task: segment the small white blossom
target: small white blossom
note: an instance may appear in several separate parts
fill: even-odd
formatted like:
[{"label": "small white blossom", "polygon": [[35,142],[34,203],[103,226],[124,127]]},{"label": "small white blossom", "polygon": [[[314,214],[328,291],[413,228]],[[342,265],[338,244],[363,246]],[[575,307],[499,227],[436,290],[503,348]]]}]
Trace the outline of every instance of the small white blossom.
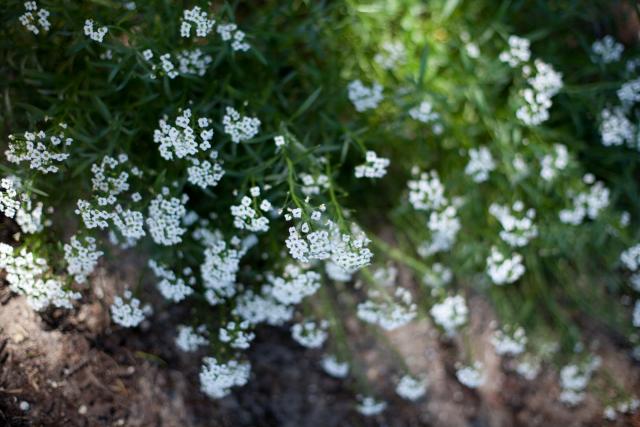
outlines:
[{"label": "small white blossom", "polygon": [[183,351],[188,352],[196,351],[200,347],[205,346],[209,344],[209,340],[207,337],[206,329],[204,325],[200,325],[199,327],[195,328],[191,326],[179,325],[178,328],[178,334],[175,340],[176,346]]},{"label": "small white blossom", "polygon": [[503,51],[499,56],[500,61],[509,64],[510,67],[514,68],[521,64],[529,61],[531,56],[530,43],[528,39],[522,38],[511,34],[508,39],[509,51]]},{"label": "small white blossom", "polygon": [[113,303],[110,308],[111,317],[114,322],[124,327],[137,327],[147,316],[151,314],[151,307],[147,305],[141,307],[141,301],[133,296],[132,292],[130,290],[126,290],[122,297],[116,296]]},{"label": "small white blossom", "polygon": [[296,323],[291,328],[292,338],[301,345],[308,348],[320,348],[329,335],[327,333],[328,323],[325,319],[319,322],[308,320],[301,323]]},{"label": "small white blossom", "polygon": [[592,57],[594,62],[600,62],[606,64],[619,61],[624,50],[624,46],[609,35],[607,35],[601,39],[595,41],[592,45],[591,49]]},{"label": "small white blossom", "polygon": [[373,151],[366,151],[366,163],[355,167],[355,178],[381,178],[385,176],[387,172],[387,168],[390,163],[389,159],[380,157]]},{"label": "small white blossom", "polygon": [[351,102],[355,105],[356,111],[361,112],[368,110],[377,108],[378,104],[382,101],[383,97],[382,92],[382,86],[375,82],[371,87],[367,87],[359,80],[355,80],[348,84],[348,96]]},{"label": "small white blossom", "polygon": [[359,304],[357,308],[357,317],[368,323],[376,324],[386,330],[392,330],[405,325],[415,318],[417,314],[417,306],[413,302],[410,292],[406,289],[398,287],[393,295],[393,299],[388,296],[384,296],[380,292],[374,291],[369,292],[369,300]]},{"label": "small white blossom", "polygon": [[94,21],[91,19],[86,19],[84,26],[84,34],[92,40],[97,42],[102,43],[103,40],[108,31],[107,27],[102,27],[94,28]]},{"label": "small white blossom", "polygon": [[324,355],[321,361],[322,367],[325,372],[332,377],[341,379],[346,377],[349,372],[349,362],[341,362],[333,355]]},{"label": "small white blossom", "polygon": [[380,65],[383,69],[391,70],[398,64],[403,64],[406,60],[406,50],[403,44],[398,41],[385,41],[381,47],[381,51],[374,56],[374,61]]},{"label": "small white blossom", "polygon": [[494,170],[496,166],[495,162],[488,148],[485,147],[481,147],[477,149],[473,148],[469,150],[469,161],[465,168],[465,174],[471,176],[474,182],[480,183],[487,180],[490,172]]},{"label": "small white blossom", "polygon": [[[187,195],[183,193],[182,198],[168,197],[163,194],[158,194],[150,203],[146,222],[152,238],[157,244],[168,246],[174,245],[182,241],[182,235],[187,231],[180,226],[182,218],[186,215],[185,205],[188,199]],[[164,187],[163,193],[168,193],[168,188]]]},{"label": "small white blossom", "polygon": [[455,335],[458,329],[467,322],[469,311],[463,296],[459,295],[455,295],[453,296],[449,296],[439,303],[433,305],[430,311],[430,313],[435,323],[441,326],[449,336]]},{"label": "small white blossom", "polygon": [[234,143],[238,143],[252,139],[258,134],[261,123],[258,118],[254,117],[241,116],[240,113],[231,107],[226,107],[226,112],[223,118],[224,132],[229,135]]},{"label": "small white blossom", "polygon": [[456,376],[459,382],[467,387],[472,389],[477,388],[483,385],[486,379],[483,371],[484,367],[478,360],[471,365],[467,366],[460,366],[456,371]]},{"label": "small white blossom", "polygon": [[491,342],[495,350],[498,355],[510,355],[514,356],[524,352],[527,341],[525,331],[522,327],[518,327],[511,333],[501,330],[496,330],[491,338]]},{"label": "small white blossom", "polygon": [[490,277],[493,283],[497,285],[503,285],[512,283],[518,280],[525,272],[525,268],[523,264],[523,257],[518,253],[514,253],[509,257],[506,256],[495,247],[491,247],[491,255],[487,258],[487,273]]},{"label": "small white blossom", "polygon": [[421,379],[415,378],[409,375],[404,375],[400,380],[396,388],[396,393],[401,397],[407,400],[412,401],[416,401],[425,395],[427,388],[427,384],[426,379]]},{"label": "small white blossom", "polygon": [[248,381],[251,368],[249,362],[240,362],[233,360],[223,363],[212,357],[207,357],[203,359],[203,364],[200,371],[199,376],[202,392],[212,398],[217,399],[221,398],[229,394],[232,387],[245,385]]},{"label": "small white blossom", "polygon": [[64,257],[67,264],[67,270],[70,275],[73,275],[76,282],[81,284],[86,282],[87,277],[93,272],[99,258],[103,255],[102,251],[97,250],[95,237],[85,237],[80,239],[75,236],[71,236],[70,243],[64,244]]},{"label": "small white blossom", "polygon": [[182,16],[180,30],[181,37],[188,38],[191,36],[192,27],[195,26],[195,33],[197,37],[205,38],[212,30],[215,24],[215,19],[210,19],[206,11],[202,10],[199,6],[195,6],[191,9],[185,9]]},{"label": "small white blossom", "polygon": [[221,342],[228,344],[231,348],[240,349],[248,349],[252,340],[255,338],[255,333],[248,331],[252,324],[248,321],[244,320],[240,322],[229,321],[225,326],[220,328],[218,337]]},{"label": "small white blossom", "polygon": [[359,397],[360,402],[357,407],[358,412],[365,416],[374,416],[379,414],[383,412],[387,407],[387,403],[383,401],[379,401],[374,398],[375,397],[367,396],[365,397]]},{"label": "small white blossom", "polygon": [[25,1],[24,5],[26,12],[19,17],[19,21],[26,29],[34,34],[39,34],[41,28],[45,32],[50,30],[51,25],[48,19],[50,12],[47,10],[39,7],[36,1]]}]

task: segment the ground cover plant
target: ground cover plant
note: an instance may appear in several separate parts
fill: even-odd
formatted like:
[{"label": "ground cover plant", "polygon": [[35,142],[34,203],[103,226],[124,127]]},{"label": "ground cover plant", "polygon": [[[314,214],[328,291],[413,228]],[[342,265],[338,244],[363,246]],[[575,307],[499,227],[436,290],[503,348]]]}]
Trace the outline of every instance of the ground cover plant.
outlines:
[{"label": "ground cover plant", "polygon": [[[201,352],[199,383],[202,394],[220,400],[252,380],[247,354],[258,328],[286,328],[297,345],[321,350],[324,371],[348,383],[357,410],[365,417],[379,414],[389,406],[367,380],[366,365],[353,344],[343,320],[352,314],[376,336],[428,318],[458,350],[457,380],[470,390],[481,386],[489,379],[468,336],[469,296],[482,295],[498,317],[492,341],[496,353],[512,359],[515,371],[531,381],[544,367],[558,371],[561,402],[580,406],[592,377],[602,374],[596,348],[585,335],[582,319],[594,319],[640,360],[640,258],[638,165],[640,158],[640,58],[636,44],[638,28],[624,38],[639,13],[630,3],[501,1],[327,1],[195,2],[7,1],[2,12],[1,42],[3,159],[0,186],[0,264],[7,286],[38,312],[78,309],[90,288],[97,265],[132,252],[148,260],[136,268],[138,278],[110,303],[111,320],[120,328],[135,328],[175,303],[189,308],[190,319],[175,323],[175,352]],[[400,398],[415,402],[427,394],[429,379],[398,359],[393,385]],[[613,377],[603,400],[605,419],[630,416],[640,404],[632,391],[619,387]],[[165,302],[152,305],[144,298],[153,287]]]}]

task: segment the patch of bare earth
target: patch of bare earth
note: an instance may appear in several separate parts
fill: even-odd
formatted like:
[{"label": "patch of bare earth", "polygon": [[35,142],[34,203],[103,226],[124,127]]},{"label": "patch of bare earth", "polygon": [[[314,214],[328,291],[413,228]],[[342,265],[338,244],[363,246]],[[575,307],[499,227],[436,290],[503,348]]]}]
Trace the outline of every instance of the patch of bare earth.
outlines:
[{"label": "patch of bare earth", "polygon": [[[252,365],[252,378],[248,385],[234,391],[233,396],[217,401],[208,400],[198,389],[199,360],[205,354],[183,354],[174,348],[175,325],[188,318],[188,308],[178,305],[165,305],[154,291],[143,297],[153,303],[155,312],[152,318],[135,330],[115,328],[109,321],[108,307],[115,294],[121,292],[127,283],[137,283],[137,268],[143,261],[130,258],[112,271],[100,270],[84,293],[83,304],[74,312],[55,311],[39,314],[32,311],[21,297],[9,297],[6,287],[0,293],[0,392],[0,426],[259,426],[323,427],[338,426],[563,426],[640,425],[640,418],[625,418],[606,424],[602,419],[603,406],[590,394],[583,405],[570,409],[558,402],[559,391],[557,374],[546,368],[535,381],[527,381],[508,369],[509,361],[496,356],[489,342],[494,316],[487,302],[478,296],[471,297],[470,344],[476,358],[484,363],[490,379],[478,391],[465,388],[454,378],[461,342],[442,340],[436,328],[426,319],[421,319],[395,331],[374,337],[354,318],[344,319],[363,369],[378,395],[389,401],[389,407],[383,414],[372,418],[364,418],[355,411],[352,384],[330,378],[320,369],[320,353],[303,349],[294,343],[285,329],[261,328],[249,354]],[[592,337],[600,343],[597,352],[603,359],[602,372],[613,378],[629,391],[640,391],[640,371],[623,349],[619,349],[600,331]],[[403,357],[414,373],[424,373],[429,379],[429,390],[426,397],[416,403],[405,402],[394,394],[393,386],[402,373],[398,369],[398,357]],[[597,375],[593,385],[597,388],[604,375]],[[21,402],[29,403],[29,410],[20,409]]]}]

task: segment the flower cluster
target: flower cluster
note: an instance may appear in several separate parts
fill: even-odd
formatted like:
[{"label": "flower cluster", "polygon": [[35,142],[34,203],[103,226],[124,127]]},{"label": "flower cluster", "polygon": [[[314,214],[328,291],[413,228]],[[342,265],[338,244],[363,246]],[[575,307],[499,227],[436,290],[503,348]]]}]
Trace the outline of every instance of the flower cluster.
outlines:
[{"label": "flower cluster", "polygon": [[135,327],[144,321],[146,317],[153,313],[150,305],[141,306],[141,301],[137,298],[135,298],[130,290],[125,290],[122,296],[116,296],[113,303],[110,308],[112,321],[124,327],[130,328]]},{"label": "flower cluster", "polygon": [[231,348],[238,349],[248,349],[252,340],[255,338],[255,334],[249,331],[251,324],[248,320],[244,320],[240,322],[229,321],[225,326],[220,328],[218,336],[220,342],[228,344]]},{"label": "flower cluster", "polygon": [[204,252],[204,262],[201,264],[200,269],[203,282],[207,290],[205,296],[210,304],[215,305],[220,303],[225,298],[233,297],[236,293],[236,275],[239,268],[240,259],[245,254],[245,249],[241,247],[241,243],[240,239],[236,238],[231,239],[231,244],[227,244],[219,233],[211,238]]},{"label": "flower cluster", "polygon": [[523,256],[515,252],[508,257],[495,247],[491,247],[491,255],[487,258],[487,273],[495,285],[503,285],[513,283],[519,279],[525,272],[525,268],[523,264]]},{"label": "flower cluster", "polygon": [[270,273],[267,277],[268,281],[272,286],[271,294],[276,300],[285,305],[298,304],[306,297],[314,295],[321,285],[321,276],[317,273],[313,271],[305,271],[299,266],[292,264],[288,264],[284,270],[283,277],[274,276]]},{"label": "flower cluster", "polygon": [[523,201],[517,201],[510,207],[493,203],[489,209],[489,213],[495,217],[500,223],[503,229],[500,232],[500,238],[512,247],[521,247],[526,246],[528,242],[538,235],[538,229],[534,222],[535,216],[535,210],[531,208],[525,211]]},{"label": "flower cluster", "polygon": [[583,178],[584,183],[591,186],[587,191],[572,195],[573,209],[564,209],[559,212],[560,221],[566,224],[577,225],[581,224],[586,217],[593,220],[597,218],[600,212],[609,205],[610,191],[605,187],[603,183],[599,181],[595,181],[595,177],[591,174],[586,174]]},{"label": "flower cluster", "polygon": [[226,107],[226,112],[223,119],[224,132],[229,135],[234,143],[238,143],[252,139],[258,134],[261,123],[258,118],[254,117],[241,116],[240,113],[231,107]]},{"label": "flower cluster", "polygon": [[209,128],[211,121],[205,117],[198,118],[196,121],[198,125],[199,133],[192,124],[192,114],[191,109],[184,109],[181,115],[177,116],[175,120],[175,126],[169,125],[167,116],[159,121],[159,128],[154,131],[153,139],[155,143],[159,144],[159,149],[161,157],[167,160],[180,159],[195,155],[200,151],[205,151],[211,148],[211,141],[213,137],[213,130]]},{"label": "flower cluster", "polygon": [[386,330],[392,330],[405,325],[415,318],[417,314],[417,306],[413,302],[410,292],[406,288],[397,287],[394,293],[393,298],[378,291],[370,291],[368,300],[357,305],[357,316],[362,320],[369,323],[378,325]]},{"label": "flower cluster", "polygon": [[390,164],[390,160],[386,158],[378,157],[374,151],[366,151],[366,163],[356,166],[354,172],[356,178],[381,178],[385,176],[387,172],[387,168]]},{"label": "flower cluster", "polygon": [[37,170],[45,174],[58,172],[59,168],[54,162],[63,162],[69,157],[68,153],[63,152],[64,147],[71,145],[74,142],[72,138],[65,136],[65,131],[67,127],[66,123],[61,123],[59,132],[54,135],[48,135],[44,131],[34,132],[26,132],[22,135],[9,135],[9,148],[5,152],[6,159],[13,163],[18,164],[24,161],[28,162],[31,169]]},{"label": "flower cluster", "polygon": [[348,95],[349,99],[353,104],[357,112],[363,112],[367,110],[378,108],[377,107],[383,98],[382,89],[383,91],[382,85],[375,83],[370,87],[365,86],[360,80],[355,80],[348,84]]},{"label": "flower cluster", "polygon": [[175,342],[177,347],[183,351],[188,352],[196,351],[200,347],[205,346],[209,344],[208,334],[205,326],[201,325],[196,328],[191,326],[179,325],[178,328],[178,333]]},{"label": "flower cluster", "polygon": [[322,357],[321,363],[322,367],[325,372],[332,377],[341,379],[346,377],[349,372],[349,363],[340,361],[333,355],[326,355]]},{"label": "flower cluster", "polygon": [[48,10],[39,7],[36,1],[27,1],[24,3],[25,13],[19,17],[19,21],[26,29],[34,34],[39,34],[40,30],[47,31],[52,27],[48,19],[50,14]]},{"label": "flower cluster", "polygon": [[148,266],[159,280],[155,285],[163,296],[163,297],[174,302],[180,302],[193,293],[193,287],[196,283],[196,279],[190,267],[186,267],[182,272],[186,279],[177,275],[176,273],[165,266],[152,259],[148,260]]},{"label": "flower cluster", "polygon": [[475,389],[483,385],[486,379],[486,377],[483,371],[484,367],[483,364],[476,360],[472,365],[464,366],[459,366],[456,371],[456,376],[459,382],[469,388]]},{"label": "flower cluster", "polygon": [[374,397],[368,396],[362,397],[362,395],[359,399],[360,403],[356,406],[359,413],[365,416],[372,416],[377,415],[383,412],[387,408],[387,403],[383,401],[377,401]]},{"label": "flower cluster", "polygon": [[624,50],[624,46],[616,41],[611,35],[607,35],[600,39],[595,41],[592,45],[591,50],[593,61],[607,64],[619,61]]},{"label": "flower cluster", "polygon": [[86,19],[84,25],[84,34],[92,40],[97,42],[102,43],[103,40],[108,31],[107,27],[102,27],[94,28],[94,21],[91,19]]},{"label": "flower cluster", "polygon": [[585,396],[585,390],[595,370],[599,367],[601,362],[599,357],[593,357],[584,364],[572,364],[564,366],[560,372],[560,379],[561,393],[559,397],[560,401],[570,406],[574,406],[582,402]]},{"label": "flower cluster", "polygon": [[491,338],[491,342],[495,350],[498,355],[511,355],[513,356],[518,355],[524,352],[527,342],[527,337],[525,331],[522,327],[516,327],[515,330],[508,332],[504,330],[496,330]]},{"label": "flower cluster", "polygon": [[531,59],[530,43],[528,39],[519,37],[511,34],[508,39],[509,50],[501,52],[499,56],[499,60],[506,63],[511,67],[514,68],[524,63],[526,63]]},{"label": "flower cluster", "polygon": [[[337,224],[328,219],[324,219],[320,209],[312,213],[309,222],[303,222],[297,226],[289,226],[289,236],[285,242],[291,256],[296,260],[307,263],[313,260],[330,260],[339,266],[348,273],[352,273],[370,264],[373,254],[368,247],[369,240],[360,230],[356,230],[351,234],[341,232]],[[299,218],[303,215],[301,210],[294,209],[293,217]]]},{"label": "flower cluster", "polygon": [[426,124],[433,123],[432,130],[436,135],[442,133],[442,126],[439,122],[441,116],[436,112],[434,110],[432,103],[428,101],[422,101],[419,105],[410,109],[409,112],[410,117],[416,120]]},{"label": "flower cluster", "polygon": [[552,105],[552,99],[560,90],[563,87],[562,74],[554,70],[552,66],[538,59],[534,61],[533,67],[528,65],[524,66],[522,70],[530,86],[524,89],[521,93],[524,103],[516,112],[516,117],[528,126],[535,126],[541,124],[549,119],[549,110]]},{"label": "flower cluster", "polygon": [[401,397],[407,400],[412,401],[416,401],[425,395],[427,388],[427,383],[425,379],[421,379],[415,378],[409,375],[404,375],[400,380],[396,387],[396,393]]},{"label": "flower cluster", "polygon": [[374,61],[380,65],[384,70],[391,70],[398,64],[403,64],[406,60],[406,50],[403,44],[398,41],[385,41],[381,46],[381,51],[374,56]]},{"label": "flower cluster", "polygon": [[319,195],[322,190],[328,189],[330,184],[328,176],[323,174],[319,174],[315,176],[310,174],[305,173],[302,173],[298,175],[302,182],[301,192],[306,196]]},{"label": "flower cluster", "polygon": [[496,165],[491,153],[487,147],[481,147],[477,149],[473,148],[469,150],[469,161],[465,168],[465,173],[470,176],[471,176],[474,182],[479,183],[487,181],[489,177],[489,173],[495,169]]},{"label": "flower cluster", "polygon": [[293,307],[279,302],[272,295],[272,288],[268,286],[262,286],[262,294],[258,294],[251,290],[246,291],[236,298],[236,306],[233,313],[255,325],[264,323],[275,326],[280,326],[286,322],[291,320],[293,316]]},{"label": "flower cluster", "polygon": [[268,213],[272,211],[272,205],[266,198],[259,202],[255,199],[260,195],[260,187],[251,187],[250,192],[252,197],[244,196],[241,200],[240,204],[231,206],[230,209],[234,225],[238,230],[245,230],[253,232],[265,232],[269,230],[269,219],[265,216],[261,212]]},{"label": "flower cluster", "polygon": [[183,14],[181,19],[180,32],[181,37],[185,38],[189,38],[191,35],[192,28],[195,27],[195,36],[204,38],[212,31],[215,24],[215,19],[210,19],[206,11],[202,10],[199,6],[195,6],[191,9],[187,9],[183,11]]},{"label": "flower cluster", "polygon": [[292,338],[301,345],[308,348],[320,348],[328,336],[327,330],[328,326],[328,322],[324,320],[317,322],[311,320],[307,320],[303,322],[294,324],[291,329]]},{"label": "flower cluster", "polygon": [[452,270],[439,263],[432,263],[431,270],[423,275],[422,279],[422,283],[431,288],[435,289],[444,287],[452,281],[453,275]]},{"label": "flower cluster", "polygon": [[90,237],[79,238],[76,236],[71,236],[70,243],[64,244],[64,257],[67,263],[67,272],[74,277],[75,282],[82,284],[86,282],[88,276],[93,272],[98,260],[104,253],[96,248],[96,238]]},{"label": "flower cluster", "polygon": [[222,24],[217,27],[217,31],[223,41],[231,41],[231,46],[233,51],[247,51],[250,49],[250,45],[244,40],[246,36],[244,32],[238,29],[236,24],[230,23],[226,24]]},{"label": "flower cluster", "polygon": [[13,218],[24,233],[31,234],[41,231],[48,222],[43,220],[43,204],[40,202],[34,203],[32,199],[25,191],[23,182],[18,178],[14,176],[0,179],[0,212],[9,218]]},{"label": "flower cluster", "polygon": [[239,362],[235,360],[231,360],[225,363],[219,362],[216,358],[210,357],[203,358],[203,364],[200,371],[199,376],[202,392],[211,397],[216,399],[221,398],[229,394],[232,387],[245,385],[249,378],[251,368],[249,362]]},{"label": "flower cluster", "polygon": [[548,181],[554,180],[558,173],[566,168],[569,163],[569,153],[567,147],[561,144],[553,144],[553,153],[545,154],[541,160],[540,164],[541,166],[540,176],[543,180]]},{"label": "flower cluster", "polygon": [[459,295],[455,295],[447,297],[439,303],[434,304],[430,310],[430,313],[435,323],[442,327],[447,335],[452,336],[456,334],[458,328],[465,324],[467,321],[469,311],[463,296]]},{"label": "flower cluster", "polygon": [[148,210],[148,216],[146,220],[147,225],[152,238],[157,244],[168,246],[179,244],[182,240],[182,236],[187,230],[181,227],[181,222],[186,213],[185,205],[188,200],[188,196],[183,193],[181,198],[169,197],[170,191],[168,187],[163,187],[161,193],[151,200]]},{"label": "flower cluster", "polygon": [[9,245],[0,242],[0,268],[6,271],[5,278],[11,291],[26,297],[27,304],[35,310],[43,310],[51,305],[62,308],[72,308],[71,300],[80,299],[80,294],[64,288],[62,280],[49,274],[49,267],[46,260],[38,257],[24,248],[17,252]]}]

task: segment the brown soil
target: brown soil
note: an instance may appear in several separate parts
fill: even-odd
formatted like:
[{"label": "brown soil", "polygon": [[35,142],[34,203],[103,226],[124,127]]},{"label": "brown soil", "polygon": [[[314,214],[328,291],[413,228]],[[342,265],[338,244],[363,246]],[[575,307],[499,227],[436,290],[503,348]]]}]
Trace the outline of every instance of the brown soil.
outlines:
[{"label": "brown soil", "polygon": [[[388,409],[379,417],[363,418],[354,409],[354,397],[348,383],[330,378],[319,367],[319,353],[305,350],[293,343],[285,329],[261,328],[249,354],[252,365],[252,378],[247,386],[235,390],[232,396],[218,401],[207,400],[198,389],[198,361],[204,354],[185,355],[174,348],[175,324],[188,315],[184,306],[163,307],[156,293],[147,294],[157,308],[154,317],[134,330],[116,328],[109,322],[108,305],[116,292],[122,292],[126,278],[136,277],[136,260],[129,259],[128,268],[120,265],[118,272],[100,270],[85,293],[82,305],[74,312],[55,311],[42,314],[34,313],[21,297],[0,296],[0,397],[0,426],[292,426],[466,426],[640,426],[640,417],[619,419],[616,423],[606,423],[602,417],[603,407],[592,393],[578,408],[570,409],[558,402],[559,387],[555,371],[547,368],[534,382],[527,381],[508,370],[508,362],[497,357],[488,342],[493,316],[490,308],[480,296],[471,298],[471,340],[475,356],[484,362],[492,380],[475,392],[456,382],[454,371],[460,343],[443,341],[428,320],[420,320],[384,336],[414,371],[426,373],[430,381],[429,394],[418,403],[406,403],[394,395],[392,385],[398,376],[394,353],[387,346],[375,345],[376,339],[361,332],[360,323],[348,318],[346,324],[361,358],[367,362],[366,374],[376,388],[376,392],[390,401]],[[599,372],[605,372],[629,391],[640,391],[640,368],[629,359],[626,350],[618,348],[602,333],[594,332],[593,341],[599,341],[597,353],[603,358],[603,366]],[[592,384],[594,394],[606,389],[597,375]],[[21,402],[29,403],[29,410],[20,409]]]}]

